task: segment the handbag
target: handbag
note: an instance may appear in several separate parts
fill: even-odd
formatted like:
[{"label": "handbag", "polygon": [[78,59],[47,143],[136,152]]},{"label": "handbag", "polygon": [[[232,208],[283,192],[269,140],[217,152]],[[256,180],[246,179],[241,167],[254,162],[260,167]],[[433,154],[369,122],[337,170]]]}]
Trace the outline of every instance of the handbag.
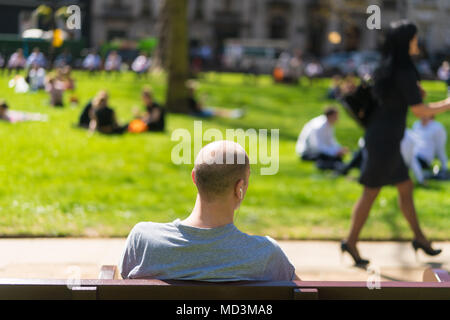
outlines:
[{"label": "handbag", "polygon": [[373,94],[373,86],[368,82],[363,82],[358,86],[353,91],[343,95],[339,99],[339,101],[347,112],[359,125],[365,129],[368,125],[370,121],[370,117],[376,107],[378,103]]}]

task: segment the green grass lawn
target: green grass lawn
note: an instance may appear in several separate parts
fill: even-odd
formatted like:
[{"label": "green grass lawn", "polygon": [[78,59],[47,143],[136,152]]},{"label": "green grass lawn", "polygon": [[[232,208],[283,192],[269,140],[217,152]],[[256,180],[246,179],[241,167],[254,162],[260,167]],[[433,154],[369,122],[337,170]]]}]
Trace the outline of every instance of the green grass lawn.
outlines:
[{"label": "green grass lawn", "polygon": [[[179,142],[171,141],[171,132],[179,127],[192,131],[194,118],[181,115],[168,115],[166,132],[109,137],[98,134],[89,137],[87,132],[74,127],[83,106],[100,88],[109,89],[111,106],[115,108],[121,122],[130,121],[133,107],[140,106],[140,89],[147,84],[152,85],[157,101],[164,102],[165,80],[163,76],[154,76],[148,80],[138,80],[130,73],[118,79],[102,77],[89,78],[85,73],[75,73],[80,106],[55,109],[49,107],[46,93],[15,94],[7,85],[9,78],[0,75],[0,98],[5,98],[12,109],[48,114],[50,119],[47,123],[0,123],[0,236],[126,236],[135,223],[147,220],[165,222],[187,217],[193,207],[196,191],[190,179],[191,165],[176,165],[171,162],[171,149]],[[224,132],[228,128],[280,129],[280,161],[278,174],[271,176],[260,176],[258,165],[254,165],[247,196],[236,218],[236,224],[242,231],[254,234],[266,234],[279,239],[339,239],[345,236],[349,227],[352,207],[360,195],[361,187],[355,180],[359,172],[353,172],[350,178],[335,178],[317,171],[313,164],[300,162],[294,151],[296,139],[301,128],[311,118],[321,113],[322,109],[331,102],[324,98],[328,84],[327,80],[318,81],[313,87],[274,85],[268,77],[260,77],[257,84],[246,81],[242,75],[208,74],[199,83],[199,92],[208,106],[245,107],[248,115],[241,119],[217,119],[203,121],[203,128],[217,128]],[[432,182],[430,189],[416,189],[415,197],[421,223],[427,234],[433,239],[450,239],[450,183]],[[365,239],[408,239],[413,236],[398,208],[396,190],[387,186],[380,195],[361,236]],[[338,140],[343,144],[355,149],[362,132],[344,113],[336,129]],[[429,100],[443,99],[446,93],[444,84],[436,82],[425,82]],[[450,128],[450,115],[444,115],[437,118]],[[415,120],[411,115],[409,125]]]}]

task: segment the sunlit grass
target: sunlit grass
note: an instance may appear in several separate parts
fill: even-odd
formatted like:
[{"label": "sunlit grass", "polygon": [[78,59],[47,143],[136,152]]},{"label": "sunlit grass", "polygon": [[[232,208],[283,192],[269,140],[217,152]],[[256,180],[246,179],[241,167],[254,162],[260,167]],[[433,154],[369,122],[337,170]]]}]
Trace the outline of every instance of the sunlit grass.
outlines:
[{"label": "sunlit grass", "polygon": [[[84,131],[73,127],[83,106],[99,89],[106,88],[110,94],[110,103],[117,111],[120,122],[131,120],[133,107],[140,106],[139,93],[144,85],[151,84],[158,101],[164,102],[165,84],[163,76],[154,76],[147,80],[139,80],[129,73],[120,78],[92,77],[78,71],[76,93],[82,103],[75,108],[54,109],[48,106],[48,96],[43,92],[17,95],[7,85],[8,77],[0,75],[0,98],[5,98],[12,109],[49,114],[50,122],[38,123],[0,124],[0,236],[125,236],[136,222],[147,220],[163,222],[186,217],[193,207],[196,191],[190,179],[191,165],[174,165],[170,158],[172,147],[178,142],[170,140],[172,131],[178,128],[186,128],[193,134],[193,118],[181,115],[168,115],[167,132],[110,137],[97,134],[90,136]],[[319,114],[330,101],[324,97],[329,80],[320,80],[311,87],[306,82],[301,86],[274,85],[269,77],[260,77],[256,83],[242,75],[228,74],[208,74],[199,81],[199,95],[206,105],[247,109],[247,115],[242,119],[216,119],[203,121],[203,128],[218,128],[224,133],[227,128],[280,129],[279,153],[280,157],[279,172],[273,176],[260,176],[260,165],[253,165],[249,191],[236,220],[237,226],[244,232],[270,235],[276,238],[305,239],[339,239],[345,235],[349,227],[351,210],[361,191],[355,171],[350,178],[337,178],[318,172],[312,164],[299,161],[294,151],[296,139],[301,128],[309,119]],[[427,234],[434,239],[450,239],[450,183],[432,183],[430,189],[419,189],[415,191],[420,220]],[[382,191],[362,235],[365,239],[392,239],[411,238],[411,233],[398,208],[395,188],[389,187]],[[341,143],[355,149],[362,132],[353,121],[343,114],[336,130]],[[437,82],[424,82],[430,100],[443,99],[446,93],[445,85]],[[444,115],[437,118],[450,128],[450,116]]]}]

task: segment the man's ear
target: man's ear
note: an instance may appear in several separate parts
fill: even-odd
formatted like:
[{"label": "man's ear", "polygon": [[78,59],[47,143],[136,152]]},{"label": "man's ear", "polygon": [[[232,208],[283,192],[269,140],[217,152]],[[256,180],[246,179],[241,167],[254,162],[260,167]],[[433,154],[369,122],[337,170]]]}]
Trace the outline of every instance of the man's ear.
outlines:
[{"label": "man's ear", "polygon": [[239,179],[235,186],[235,194],[238,198],[242,200],[244,195],[243,193],[244,191],[244,179]]},{"label": "man's ear", "polygon": [[195,185],[196,185],[195,176],[195,170],[192,170],[191,174],[192,180],[194,184]]}]

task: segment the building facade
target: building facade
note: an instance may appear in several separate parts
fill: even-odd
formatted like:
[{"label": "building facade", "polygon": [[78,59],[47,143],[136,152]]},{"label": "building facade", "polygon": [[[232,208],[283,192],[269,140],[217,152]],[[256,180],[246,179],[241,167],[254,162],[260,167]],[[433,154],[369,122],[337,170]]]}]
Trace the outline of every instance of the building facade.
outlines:
[{"label": "building facade", "polygon": [[[391,21],[406,17],[418,24],[422,45],[430,52],[442,52],[450,49],[450,0],[188,0],[188,11],[189,37],[192,46],[207,45],[216,53],[221,51],[225,39],[233,38],[242,39],[278,39],[288,41],[292,48],[298,48],[315,55],[327,54],[333,51],[375,49],[380,41],[380,32],[368,29],[365,22],[369,16],[366,12],[368,5],[377,4],[381,10],[381,27],[386,28]],[[80,3],[83,12],[82,33],[92,47],[98,47],[105,42],[117,38],[136,40],[148,36],[159,36],[161,10],[164,0],[51,0],[44,1],[29,0],[1,0],[0,5],[0,33],[20,33],[23,28],[20,21],[41,3],[53,4]],[[337,41],[330,41],[330,33],[334,34]]]},{"label": "building facade", "polygon": [[[442,51],[450,46],[450,1],[446,0],[188,0],[189,37],[192,44],[208,45],[216,51],[221,50],[224,40],[229,38],[252,39],[283,39],[288,41],[293,48],[299,48],[317,55],[339,50],[376,49],[380,33],[366,28],[366,21],[369,16],[366,12],[368,5],[375,4],[381,8],[381,28],[388,26],[391,21],[403,18],[407,18],[417,23],[426,48],[431,51]],[[91,37],[93,47],[116,37],[131,39],[149,36],[158,36],[158,22],[163,0],[92,0],[92,22]],[[329,42],[328,37],[330,32],[338,32],[342,40],[337,43]]]}]

